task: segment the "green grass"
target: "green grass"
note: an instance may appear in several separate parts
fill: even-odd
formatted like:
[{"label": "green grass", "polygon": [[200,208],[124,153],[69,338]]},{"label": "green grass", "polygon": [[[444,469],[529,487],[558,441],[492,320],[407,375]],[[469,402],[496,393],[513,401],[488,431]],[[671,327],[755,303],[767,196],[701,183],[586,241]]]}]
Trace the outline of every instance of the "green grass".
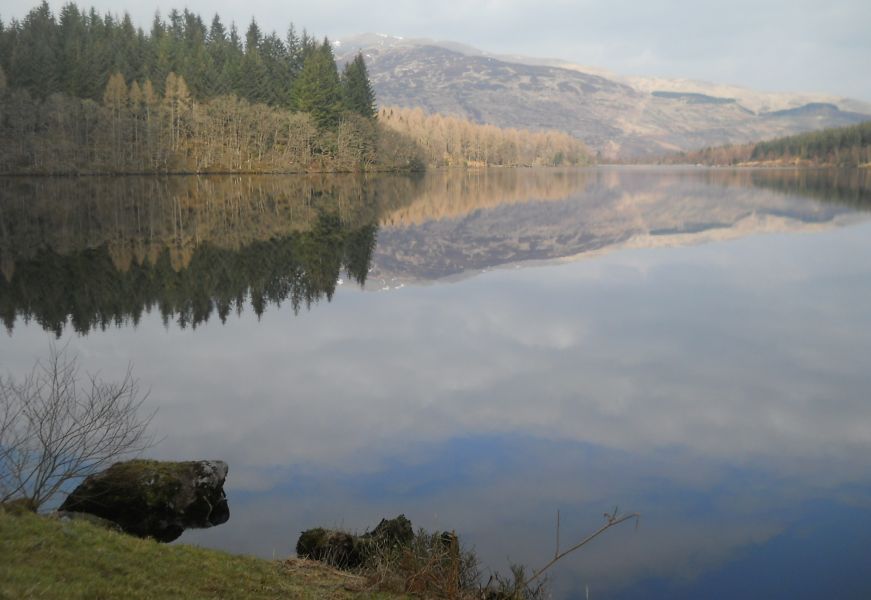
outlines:
[{"label": "green grass", "polygon": [[169,546],[106,530],[83,521],[62,521],[33,514],[13,516],[0,509],[0,599],[128,599],[175,598],[182,599],[215,598],[225,599],[328,598],[398,598],[392,595],[365,591],[365,582],[361,577],[337,571],[318,563],[293,559],[286,561],[271,561],[185,545]]}]

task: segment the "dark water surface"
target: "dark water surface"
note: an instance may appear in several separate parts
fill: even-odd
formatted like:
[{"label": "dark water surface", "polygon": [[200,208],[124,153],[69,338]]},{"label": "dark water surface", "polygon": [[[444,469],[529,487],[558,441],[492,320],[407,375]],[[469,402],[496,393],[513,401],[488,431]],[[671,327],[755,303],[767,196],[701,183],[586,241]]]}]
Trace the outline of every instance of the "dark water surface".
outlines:
[{"label": "dark water surface", "polygon": [[249,177],[0,180],[0,315],[8,331],[0,341],[0,370],[20,377],[56,338],[77,352],[84,367],[112,379],[131,364],[158,411],[153,431],[164,440],[149,454],[164,459],[218,458],[228,461],[231,520],[222,527],[184,534],[182,541],[271,557],[290,555],[300,530],[321,524],[362,530],[403,511],[418,527],[455,530],[492,567],[505,572],[511,561],[539,567],[553,555],[555,513],[560,510],[563,547],[598,526],[614,506],[643,515],[639,529],[624,524],[562,562],[550,578],[555,597],[572,598],[867,598],[871,597],[871,244],[871,175],[860,172],[734,171],[626,168],[579,171],[502,171],[432,174],[422,177]]}]

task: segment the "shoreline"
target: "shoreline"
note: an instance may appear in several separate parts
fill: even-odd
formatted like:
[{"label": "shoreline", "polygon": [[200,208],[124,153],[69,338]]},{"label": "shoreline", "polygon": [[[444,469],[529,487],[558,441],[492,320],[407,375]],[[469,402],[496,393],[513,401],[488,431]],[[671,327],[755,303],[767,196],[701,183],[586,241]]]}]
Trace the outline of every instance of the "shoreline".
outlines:
[{"label": "shoreline", "polygon": [[754,171],[860,171],[871,170],[871,163],[856,166],[755,163],[742,163],[733,165],[719,164],[710,165],[693,163],[602,163],[589,165],[554,166],[538,165],[507,166],[503,165],[471,166],[429,167],[425,169],[394,169],[273,171],[143,171],[121,172],[22,172],[0,173],[0,179],[51,178],[111,178],[144,177],[222,177],[243,176],[247,177],[328,176],[355,176],[364,177],[372,175],[402,175],[413,176],[436,172],[474,172],[524,170],[598,170],[633,169],[739,170]]}]

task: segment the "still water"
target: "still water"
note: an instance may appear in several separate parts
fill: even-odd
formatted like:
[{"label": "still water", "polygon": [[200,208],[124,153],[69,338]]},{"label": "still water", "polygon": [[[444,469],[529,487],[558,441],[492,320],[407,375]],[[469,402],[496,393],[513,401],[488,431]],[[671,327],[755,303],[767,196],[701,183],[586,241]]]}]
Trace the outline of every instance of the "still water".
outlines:
[{"label": "still water", "polygon": [[456,530],[490,567],[505,572],[511,562],[541,567],[553,554],[556,511],[560,511],[563,548],[601,524],[602,514],[615,508],[641,513],[641,525],[615,528],[552,570],[551,588],[556,598],[871,597],[871,214],[871,177],[869,173],[616,168],[592,170],[435,173],[420,177],[274,177],[14,179],[0,180],[0,316],[7,330],[0,340],[0,369],[19,377],[55,343],[69,345],[87,369],[113,379],[131,363],[157,414],[152,430],[162,441],[148,454],[159,459],[222,459],[229,463],[230,522],[217,528],[186,533],[180,541],[270,557],[290,555],[300,530],[319,525],[371,529],[382,517],[405,513],[417,527]]}]

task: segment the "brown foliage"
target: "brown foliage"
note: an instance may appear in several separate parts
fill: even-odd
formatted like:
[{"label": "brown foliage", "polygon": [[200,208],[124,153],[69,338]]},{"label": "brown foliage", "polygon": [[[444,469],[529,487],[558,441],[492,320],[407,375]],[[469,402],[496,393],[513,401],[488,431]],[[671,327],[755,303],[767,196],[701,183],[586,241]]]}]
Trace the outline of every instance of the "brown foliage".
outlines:
[{"label": "brown foliage", "polygon": [[504,129],[489,125],[476,124],[463,118],[436,114],[427,114],[420,108],[413,109],[393,107],[384,107],[379,111],[378,120],[385,126],[408,137],[420,147],[428,164],[434,166],[550,166],[591,164],[591,158],[587,149],[581,141],[565,133],[553,131],[538,132],[514,129]]},{"label": "brown foliage", "polygon": [[26,90],[0,90],[0,173],[80,174],[87,173],[199,173],[222,172],[281,173],[315,171],[353,171],[378,168],[391,170],[397,166],[391,158],[409,163],[407,151],[376,161],[377,124],[353,114],[345,114],[335,131],[318,131],[310,115],[247,101],[235,96],[219,96],[203,102],[194,102],[184,78],[171,72],[164,83],[164,96],[157,95],[151,81],[131,82],[129,87],[118,72],[110,77],[101,104],[56,93],[43,100],[32,98]]}]

